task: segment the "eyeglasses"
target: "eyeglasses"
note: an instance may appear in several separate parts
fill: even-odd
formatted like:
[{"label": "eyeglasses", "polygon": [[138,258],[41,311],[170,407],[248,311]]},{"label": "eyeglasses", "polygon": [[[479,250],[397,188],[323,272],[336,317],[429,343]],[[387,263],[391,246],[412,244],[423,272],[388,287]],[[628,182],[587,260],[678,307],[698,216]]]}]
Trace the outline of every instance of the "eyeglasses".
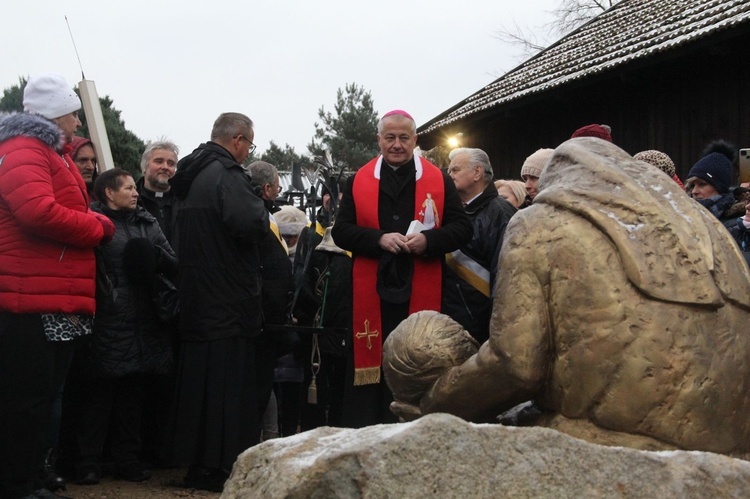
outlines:
[{"label": "eyeglasses", "polygon": [[252,154],[256,148],[257,147],[251,140],[240,134],[240,135],[235,136],[235,138],[239,137],[241,139],[245,140],[250,144],[250,148],[249,149],[248,154]]},{"label": "eyeglasses", "polygon": [[268,185],[269,187],[273,187],[275,190],[280,192],[282,188],[279,184],[273,184],[269,183],[265,185]]}]

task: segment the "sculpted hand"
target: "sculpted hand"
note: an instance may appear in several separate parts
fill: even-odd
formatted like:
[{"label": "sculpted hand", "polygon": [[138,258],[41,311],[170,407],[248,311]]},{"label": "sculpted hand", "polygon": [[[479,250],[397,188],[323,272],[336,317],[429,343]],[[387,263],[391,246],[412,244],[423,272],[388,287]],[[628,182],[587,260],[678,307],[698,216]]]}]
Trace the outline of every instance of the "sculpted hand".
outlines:
[{"label": "sculpted hand", "polygon": [[421,417],[422,413],[419,406],[397,401],[393,401],[390,405],[390,411],[394,414],[399,417],[402,422],[407,422],[415,420]]},{"label": "sculpted hand", "polygon": [[388,233],[382,235],[378,243],[380,248],[384,250],[395,254],[403,252],[407,253],[411,251],[407,245],[407,236],[396,232]]},{"label": "sculpted hand", "polygon": [[418,233],[416,234],[410,234],[406,237],[408,240],[406,244],[409,252],[416,255],[422,255],[426,252],[427,248],[427,240],[423,233]]}]

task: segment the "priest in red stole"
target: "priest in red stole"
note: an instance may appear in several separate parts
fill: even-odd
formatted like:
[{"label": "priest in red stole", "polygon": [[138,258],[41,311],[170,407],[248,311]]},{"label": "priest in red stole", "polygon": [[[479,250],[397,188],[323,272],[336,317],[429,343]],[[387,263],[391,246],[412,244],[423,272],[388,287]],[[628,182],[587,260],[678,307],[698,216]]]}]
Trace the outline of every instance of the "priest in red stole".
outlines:
[{"label": "priest in red stole", "polygon": [[352,355],[348,369],[342,422],[344,426],[357,427],[398,421],[388,408],[392,398],[382,375],[382,344],[387,335],[409,314],[423,310],[441,310],[443,257],[468,242],[472,235],[471,223],[464,211],[454,184],[448,175],[423,158],[414,155],[417,138],[415,121],[406,111],[396,110],[385,114],[378,124],[377,138],[381,154],[359,169],[346,186],[332,233],[336,245],[353,253],[352,283],[353,303]]}]

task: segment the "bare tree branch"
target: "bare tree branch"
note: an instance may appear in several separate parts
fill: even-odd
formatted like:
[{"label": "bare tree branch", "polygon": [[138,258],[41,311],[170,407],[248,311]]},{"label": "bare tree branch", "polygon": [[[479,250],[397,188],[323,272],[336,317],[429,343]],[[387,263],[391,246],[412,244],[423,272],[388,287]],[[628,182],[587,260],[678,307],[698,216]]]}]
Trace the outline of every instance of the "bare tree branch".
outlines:
[{"label": "bare tree branch", "polygon": [[620,0],[561,0],[559,6],[551,12],[555,16],[555,20],[550,24],[553,31],[562,36],[572,31],[586,22],[600,14],[618,2]]},{"label": "bare tree branch", "polygon": [[620,1],[621,0],[560,0],[558,7],[550,12],[554,16],[554,20],[541,27],[548,35],[540,41],[535,33],[540,31],[539,27],[535,30],[527,27],[521,27],[514,21],[511,29],[502,24],[495,37],[504,43],[520,47],[519,59],[524,60],[547,47],[551,42],[550,38],[563,36],[595,17]]},{"label": "bare tree branch", "polygon": [[536,35],[529,29],[523,30],[514,20],[512,29],[507,28],[505,25],[501,25],[496,37],[501,41],[508,44],[519,46],[527,56],[542,50],[545,48],[545,45],[538,43]]}]

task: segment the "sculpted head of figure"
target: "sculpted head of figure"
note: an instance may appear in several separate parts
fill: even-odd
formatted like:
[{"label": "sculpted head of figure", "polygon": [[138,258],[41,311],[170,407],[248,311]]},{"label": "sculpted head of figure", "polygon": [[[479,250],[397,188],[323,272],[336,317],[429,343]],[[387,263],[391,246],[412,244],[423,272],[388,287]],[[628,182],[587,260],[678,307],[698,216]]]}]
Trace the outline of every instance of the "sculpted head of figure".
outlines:
[{"label": "sculpted head of figure", "polygon": [[479,346],[475,339],[459,324],[449,317],[434,311],[422,311],[411,315],[397,326],[385,340],[383,350],[383,362],[385,379],[396,400],[409,403],[418,402],[423,395],[446,370],[463,362],[477,352]]}]

